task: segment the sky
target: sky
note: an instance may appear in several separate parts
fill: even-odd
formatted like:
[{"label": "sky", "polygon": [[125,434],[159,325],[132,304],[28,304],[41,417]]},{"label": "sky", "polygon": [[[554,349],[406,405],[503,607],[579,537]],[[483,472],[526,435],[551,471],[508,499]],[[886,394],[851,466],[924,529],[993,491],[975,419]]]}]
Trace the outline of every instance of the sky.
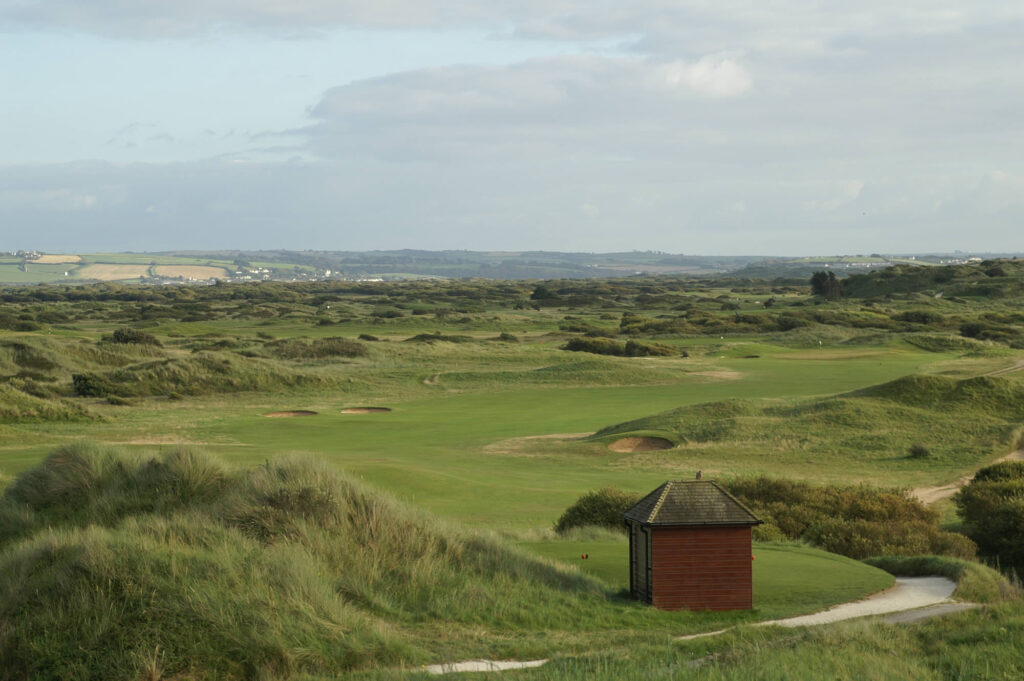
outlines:
[{"label": "sky", "polygon": [[1013,2],[775,0],[761,3],[713,0],[249,0],[0,0],[0,251],[32,248],[50,252],[150,251],[180,249],[366,250],[396,248],[610,252],[650,249],[677,253],[790,255],[923,252],[1017,252],[1024,246],[1024,4]]}]

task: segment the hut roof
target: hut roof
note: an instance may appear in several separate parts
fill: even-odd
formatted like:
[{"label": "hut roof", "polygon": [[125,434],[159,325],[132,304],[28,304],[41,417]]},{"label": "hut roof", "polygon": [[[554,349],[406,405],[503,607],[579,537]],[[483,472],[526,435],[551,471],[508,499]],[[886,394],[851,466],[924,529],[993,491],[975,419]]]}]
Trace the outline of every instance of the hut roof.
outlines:
[{"label": "hut roof", "polygon": [[623,518],[649,525],[756,525],[762,522],[738,500],[713,481],[701,480],[669,481],[660,486],[623,514]]}]

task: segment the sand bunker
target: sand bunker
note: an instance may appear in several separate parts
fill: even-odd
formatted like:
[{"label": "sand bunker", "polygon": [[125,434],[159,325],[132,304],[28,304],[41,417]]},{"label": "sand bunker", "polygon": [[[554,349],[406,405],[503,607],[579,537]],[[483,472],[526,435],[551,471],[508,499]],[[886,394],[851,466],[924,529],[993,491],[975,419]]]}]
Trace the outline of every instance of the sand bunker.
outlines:
[{"label": "sand bunker", "polygon": [[627,453],[652,451],[669,449],[675,446],[672,442],[666,439],[657,437],[628,437],[616,441],[609,446],[609,449],[616,452],[623,452]]},{"label": "sand bunker", "polygon": [[392,412],[391,408],[383,407],[354,407],[341,410],[341,413],[346,414],[362,414],[383,413]]},{"label": "sand bunker", "polygon": [[270,418],[287,418],[318,415],[316,414],[319,412],[307,410],[293,410],[289,411],[280,411],[267,413],[263,416]]}]

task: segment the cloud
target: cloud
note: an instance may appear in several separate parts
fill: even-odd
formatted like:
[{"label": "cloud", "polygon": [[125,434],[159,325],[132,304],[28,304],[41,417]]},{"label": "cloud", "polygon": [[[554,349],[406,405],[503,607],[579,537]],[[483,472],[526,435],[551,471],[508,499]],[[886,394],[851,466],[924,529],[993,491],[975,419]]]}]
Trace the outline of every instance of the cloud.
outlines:
[{"label": "cloud", "polygon": [[[636,158],[678,145],[683,138],[697,144],[708,144],[704,128],[726,108],[740,108],[733,100],[751,90],[753,78],[737,59],[709,55],[693,62],[663,61],[645,57],[580,55],[533,60],[503,67],[451,67],[416,71],[358,82],[329,90],[311,111],[314,122],[306,131],[312,151],[328,158],[343,158],[355,153],[398,161],[489,157],[497,163],[559,155]],[[705,121],[698,126],[686,127],[687,121]]]},{"label": "cloud", "polygon": [[190,36],[225,30],[251,30],[289,36],[342,27],[394,29],[481,28],[517,36],[561,40],[586,40],[611,37],[641,36],[660,49],[682,41],[686,49],[700,53],[735,48],[739,45],[811,46],[846,35],[954,34],[979,21],[999,23],[1021,19],[1024,9],[1014,3],[977,3],[967,6],[955,0],[905,0],[897,4],[875,0],[854,4],[809,4],[800,0],[781,0],[767,4],[753,4],[736,0],[643,0],[615,5],[584,0],[439,0],[431,2],[420,0],[233,0],[133,0],[0,0],[0,27],[73,30],[132,38]]}]

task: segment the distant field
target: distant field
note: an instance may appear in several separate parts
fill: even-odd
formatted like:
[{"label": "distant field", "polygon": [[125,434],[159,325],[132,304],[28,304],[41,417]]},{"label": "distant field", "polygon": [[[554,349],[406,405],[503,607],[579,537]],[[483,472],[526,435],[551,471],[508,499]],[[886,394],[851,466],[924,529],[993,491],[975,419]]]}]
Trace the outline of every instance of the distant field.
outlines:
[{"label": "distant field", "polygon": [[82,260],[81,256],[77,255],[46,254],[48,255],[43,255],[33,261],[33,263],[44,264],[52,264],[75,263],[81,262]]},{"label": "distant field", "polygon": [[69,266],[53,264],[37,265],[29,262],[26,271],[22,271],[20,264],[0,264],[0,283],[31,283],[60,281],[65,279],[64,271],[69,271]]},{"label": "distant field", "polygon": [[190,279],[204,280],[228,276],[228,271],[221,267],[190,265],[161,265],[154,268],[155,273],[159,276],[170,277],[179,277]]},{"label": "distant field", "polygon": [[104,281],[115,281],[127,279],[132,279],[147,276],[149,267],[146,265],[123,265],[101,264],[92,264],[84,267],[77,271],[77,278],[86,279],[94,279]]},{"label": "distant field", "polygon": [[[212,262],[222,262],[205,258],[182,257],[169,255],[160,255],[141,253],[104,253],[102,254],[86,254],[85,257],[89,262],[117,264],[144,264],[149,265],[153,264],[162,265],[208,265]],[[226,264],[230,261],[222,261]]]}]

